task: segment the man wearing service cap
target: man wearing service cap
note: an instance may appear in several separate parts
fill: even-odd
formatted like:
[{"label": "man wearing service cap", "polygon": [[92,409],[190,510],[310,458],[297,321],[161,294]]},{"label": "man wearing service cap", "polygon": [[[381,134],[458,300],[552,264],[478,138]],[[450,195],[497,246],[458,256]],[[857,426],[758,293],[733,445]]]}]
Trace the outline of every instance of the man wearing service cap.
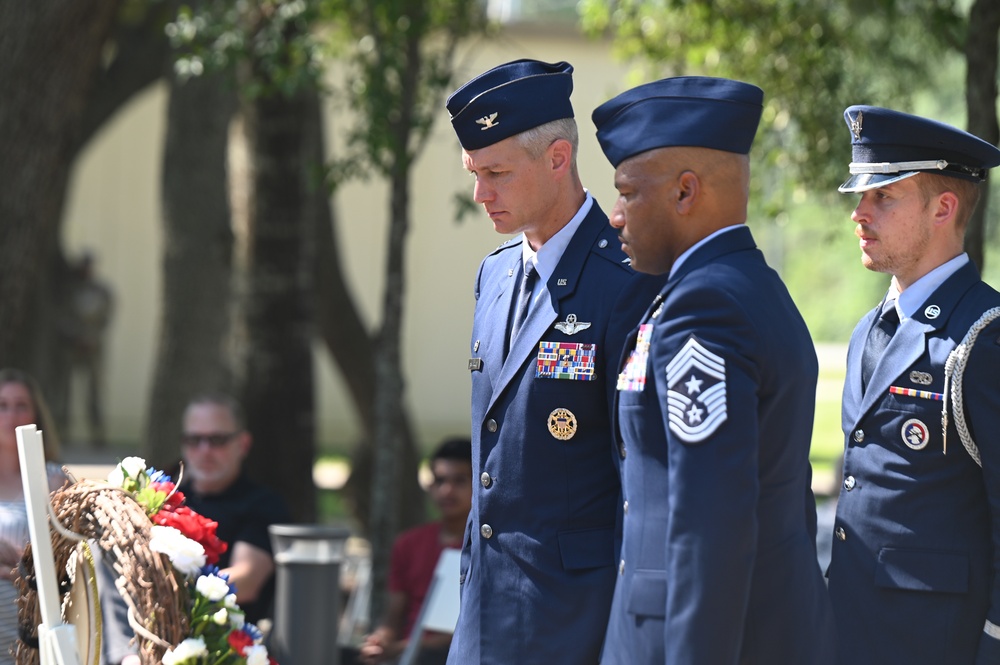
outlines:
[{"label": "man wearing service cap", "polygon": [[1000,322],[993,320],[1000,295],[984,283],[963,249],[964,233],[988,168],[1000,165],[1000,149],[950,125],[882,108],[854,105],[844,112],[854,151],[849,177],[839,191],[861,195],[852,216],[865,268],[893,276],[887,296],[856,327],[849,346],[842,415],[845,438],[844,467],[828,578],[843,663],[1000,663],[1000,448],[995,444],[1000,423]]},{"label": "man wearing service cap", "polygon": [[618,384],[617,412],[624,499],[623,542],[616,588],[601,663],[608,665],[697,663],[816,664],[834,663],[833,620],[815,549],[816,521],[809,457],[818,361],[807,329],[779,276],[768,267],[746,224],[749,182],[749,152],[762,111],[762,90],[746,83],[702,76],[664,79],[629,90],[593,111],[600,146],[614,167],[618,197],[610,219],[637,271],[670,275],[626,344]]},{"label": "man wearing service cap", "polygon": [[476,304],[469,364],[472,382],[473,500],[463,552],[461,610],[448,661],[454,665],[489,664],[589,665],[597,663],[615,580],[615,531],[620,489],[612,448],[610,412],[617,372],[616,365],[625,337],[660,284],[632,270],[597,202],[583,187],[576,169],[577,129],[570,100],[573,68],[568,64],[520,60],[496,67],[465,84],[450,96],[446,104],[463,150],[463,165],[475,177],[474,195],[501,234],[518,234],[484,258],[475,281]]}]

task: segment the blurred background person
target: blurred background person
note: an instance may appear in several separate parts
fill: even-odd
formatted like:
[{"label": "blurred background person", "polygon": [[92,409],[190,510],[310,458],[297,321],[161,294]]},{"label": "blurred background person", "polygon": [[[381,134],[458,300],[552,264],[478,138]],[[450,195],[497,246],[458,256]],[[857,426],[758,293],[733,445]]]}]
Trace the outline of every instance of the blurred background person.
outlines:
[{"label": "blurred background person", "polygon": [[15,429],[20,426],[35,424],[43,434],[49,490],[60,488],[66,478],[55,460],[59,457],[59,439],[47,406],[34,379],[26,373],[16,369],[0,369],[0,665],[13,665],[14,661],[10,651],[18,636],[17,593],[12,580],[29,539],[28,522]]},{"label": "blurred background person", "polygon": [[[445,548],[460,549],[472,501],[471,444],[470,439],[456,438],[443,441],[431,457],[430,468],[433,478],[429,491],[430,498],[440,515],[440,519],[408,530],[398,536],[393,546],[388,583],[389,597],[385,616],[380,626],[368,636],[360,651],[359,662],[372,665],[394,659],[404,651],[428,591],[438,559]],[[428,632],[423,634],[417,662],[421,665],[445,664],[451,640],[451,634]]]},{"label": "blurred background person", "polygon": [[217,536],[229,545],[217,564],[237,588],[237,601],[249,622],[256,624],[272,617],[275,586],[274,576],[275,568],[268,529],[271,524],[291,522],[291,517],[285,501],[272,491],[252,482],[243,474],[242,465],[252,445],[252,436],[245,428],[242,408],[234,398],[223,394],[207,394],[195,398],[188,404],[183,417],[182,450],[184,466],[180,489],[191,509],[218,523]]}]

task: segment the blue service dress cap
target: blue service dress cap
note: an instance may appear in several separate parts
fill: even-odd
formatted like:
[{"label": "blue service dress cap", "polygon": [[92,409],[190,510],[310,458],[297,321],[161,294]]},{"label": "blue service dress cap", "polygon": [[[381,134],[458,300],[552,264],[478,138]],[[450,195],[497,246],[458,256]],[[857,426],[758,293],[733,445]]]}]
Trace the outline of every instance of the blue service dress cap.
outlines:
[{"label": "blue service dress cap", "polygon": [[850,165],[850,177],[837,189],[841,192],[860,192],[884,186],[922,172],[928,172],[978,182],[983,180],[988,169],[1000,165],[1000,150],[995,146],[965,131],[944,123],[884,108],[864,105],[853,105],[844,110],[844,118],[852,136],[852,161]]},{"label": "blue service dress cap", "polygon": [[658,148],[683,146],[708,148],[741,154],[749,154],[762,112],[763,91],[757,86],[729,79],[697,76],[668,78],[638,86],[619,95],[595,109],[592,118],[597,128],[597,137],[606,156],[615,168],[623,161],[639,153]]},{"label": "blue service dress cap", "polygon": [[574,117],[570,97],[573,87],[572,75],[573,67],[568,62],[546,63],[529,59],[521,59],[498,66],[474,78],[459,88],[448,97],[446,107],[450,114],[452,124],[462,146],[465,150],[474,150],[486,147],[514,135],[555,120]]}]

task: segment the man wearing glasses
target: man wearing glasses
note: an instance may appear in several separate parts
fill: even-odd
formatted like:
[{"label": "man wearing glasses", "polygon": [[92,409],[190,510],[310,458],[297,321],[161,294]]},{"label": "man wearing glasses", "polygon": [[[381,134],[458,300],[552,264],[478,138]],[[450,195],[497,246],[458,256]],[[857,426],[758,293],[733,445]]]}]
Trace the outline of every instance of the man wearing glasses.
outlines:
[{"label": "man wearing glasses", "polygon": [[249,451],[252,441],[251,435],[246,431],[241,406],[232,398],[225,395],[206,395],[195,398],[187,405],[183,418],[182,448],[184,468],[181,490],[186,496],[187,504],[195,511],[218,522],[217,535],[230,545],[217,564],[237,588],[237,601],[246,614],[246,619],[252,623],[271,616],[274,593],[274,565],[268,532],[269,525],[291,521],[285,501],[273,492],[251,482],[242,474],[242,463]]}]

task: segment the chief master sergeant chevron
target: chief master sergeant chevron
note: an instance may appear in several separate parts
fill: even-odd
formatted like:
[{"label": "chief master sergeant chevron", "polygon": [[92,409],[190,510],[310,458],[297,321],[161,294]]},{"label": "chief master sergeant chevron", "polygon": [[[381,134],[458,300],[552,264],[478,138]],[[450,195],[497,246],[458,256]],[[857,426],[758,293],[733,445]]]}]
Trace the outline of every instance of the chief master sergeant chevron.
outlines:
[{"label": "chief master sergeant chevron", "polygon": [[1000,149],[953,126],[879,107],[851,106],[844,113],[852,141],[851,176],[839,190],[860,195],[852,217],[865,268],[893,276],[884,301],[859,322],[850,341],[842,406],[842,425],[845,435],[844,467],[828,578],[841,649],[840,662],[856,664],[1000,664],[1000,329],[1000,320],[989,323],[983,314],[1000,314],[1000,294],[983,282],[963,249],[965,231],[988,169],[1000,165]]},{"label": "chief master sergeant chevron", "polygon": [[806,326],[778,275],[768,267],[746,224],[749,184],[749,152],[762,112],[762,90],[746,83],[706,77],[680,77],[639,86],[598,107],[592,114],[601,146],[614,168],[619,197],[610,217],[638,271],[670,275],[628,342],[618,389],[617,426],[621,433],[622,482],[626,505],[619,574],[601,663],[607,665],[693,664],[818,665],[834,662],[833,620],[816,553],[816,518],[809,457],[818,361]]},{"label": "chief master sergeant chevron", "polygon": [[597,662],[615,579],[615,528],[620,489],[609,426],[618,357],[627,333],[659,285],[629,267],[604,214],[580,181],[576,164],[578,136],[571,103],[572,65],[521,60],[493,68],[456,90],[446,103],[463,151],[463,164],[475,178],[474,199],[482,205],[499,233],[518,234],[484,259],[475,282],[476,305],[471,346],[473,472],[475,491],[463,550],[461,610],[448,661],[451,665],[591,665]]}]

